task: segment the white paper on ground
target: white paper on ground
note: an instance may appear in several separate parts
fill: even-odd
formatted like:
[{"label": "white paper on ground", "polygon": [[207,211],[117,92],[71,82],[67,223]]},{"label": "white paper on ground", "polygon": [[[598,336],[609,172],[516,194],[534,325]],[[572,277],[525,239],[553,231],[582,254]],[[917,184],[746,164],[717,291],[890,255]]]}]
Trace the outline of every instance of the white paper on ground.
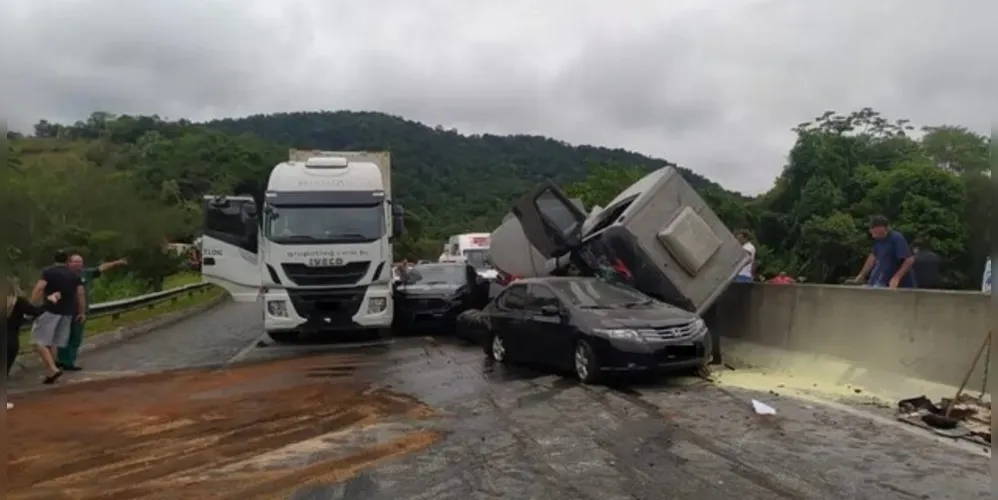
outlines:
[{"label": "white paper on ground", "polygon": [[752,400],[753,409],[756,413],[760,415],[776,415],[776,410],[770,406],[763,403],[757,400]]}]

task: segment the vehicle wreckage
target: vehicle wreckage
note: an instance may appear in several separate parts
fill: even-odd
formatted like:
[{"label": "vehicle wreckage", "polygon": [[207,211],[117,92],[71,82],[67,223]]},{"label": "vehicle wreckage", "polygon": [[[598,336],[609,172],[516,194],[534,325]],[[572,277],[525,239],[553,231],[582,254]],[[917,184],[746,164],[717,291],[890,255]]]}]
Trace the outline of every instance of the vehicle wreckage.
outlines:
[{"label": "vehicle wreckage", "polygon": [[565,369],[573,367],[580,381],[591,384],[608,372],[686,369],[704,370],[709,362],[720,363],[720,339],[703,318],[739,272],[752,258],[742,245],[675,168],[664,167],[649,174],[620,193],[605,207],[595,207],[587,212],[580,201],[571,199],[550,181],[520,199],[490,236],[490,260],[505,276],[515,276],[484,309],[468,311],[458,318],[457,334],[482,346],[486,355],[498,362],[528,361]]},{"label": "vehicle wreckage", "polygon": [[740,269],[751,262],[751,258],[733,234],[675,167],[664,167],[650,173],[627,188],[604,207],[594,207],[587,212],[578,200],[572,200],[551,181],[543,184],[519,200],[491,235],[490,259],[505,274],[520,277],[535,277],[571,273],[584,275],[613,277],[654,298],[702,316],[707,312],[734,279]]}]

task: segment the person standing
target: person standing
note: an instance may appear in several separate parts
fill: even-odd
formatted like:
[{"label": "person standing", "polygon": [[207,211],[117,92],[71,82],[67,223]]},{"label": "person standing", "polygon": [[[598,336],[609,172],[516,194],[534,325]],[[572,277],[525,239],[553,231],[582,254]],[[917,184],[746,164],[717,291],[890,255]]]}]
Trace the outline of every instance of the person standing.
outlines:
[{"label": "person standing", "polygon": [[986,262],[985,268],[982,281],[982,292],[985,293],[990,294],[992,290],[992,259],[989,257]]},{"label": "person standing", "polygon": [[[127,265],[128,261],[124,258],[113,261],[103,263],[95,267],[85,267],[82,255],[74,253],[70,255],[67,261],[67,267],[79,275],[83,284],[88,311],[89,309],[92,285],[93,280],[97,279],[106,272],[115,268]],[[77,363],[79,351],[83,343],[85,328],[85,316],[82,320],[74,320],[71,325],[68,341],[65,346],[58,349],[56,365],[59,369],[66,371],[79,371],[83,369]]]},{"label": "person standing", "polygon": [[[4,306],[6,318],[5,322],[6,348],[6,373],[8,380],[15,362],[20,352],[20,331],[28,319],[40,316],[45,310],[32,304],[23,296],[16,278],[8,277],[4,283],[6,298]],[[57,292],[45,298],[48,302],[54,304],[58,302],[61,295]],[[13,404],[8,401],[5,408],[9,410],[13,408]]]},{"label": "person standing", "polygon": [[932,250],[924,240],[917,239],[912,246],[912,250],[914,255],[914,261],[912,265],[912,271],[914,275],[914,283],[917,288],[924,289],[938,289],[942,287],[941,272],[942,258]]},{"label": "person standing", "polygon": [[736,276],[735,282],[754,282],[756,263],[755,264],[756,250],[755,246],[752,243],[748,231],[744,230],[739,230],[734,234],[744,250],[749,254],[751,258],[750,262],[743,267]]},{"label": "person standing", "polygon": [[43,298],[58,293],[61,299],[55,303],[44,303],[42,312],[35,321],[31,333],[33,343],[48,372],[43,380],[43,384],[54,384],[64,372],[56,366],[57,349],[66,345],[69,339],[71,325],[74,319],[81,322],[85,320],[87,306],[84,287],[79,275],[66,265],[69,256],[66,252],[60,251],[54,255],[54,264],[45,269],[33,289],[31,296],[31,303],[40,304]]},{"label": "person standing", "polygon": [[900,232],[891,228],[888,218],[881,216],[873,216],[869,224],[869,231],[874,240],[872,249],[858,275],[848,282],[855,283],[866,283],[869,287],[908,288],[913,288],[916,278],[910,269],[915,261],[905,238]]}]

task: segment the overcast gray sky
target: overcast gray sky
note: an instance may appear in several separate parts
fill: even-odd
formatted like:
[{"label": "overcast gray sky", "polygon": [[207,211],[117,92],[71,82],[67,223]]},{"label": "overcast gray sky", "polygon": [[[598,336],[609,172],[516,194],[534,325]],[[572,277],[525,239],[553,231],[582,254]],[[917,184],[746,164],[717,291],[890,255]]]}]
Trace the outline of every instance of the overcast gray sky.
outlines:
[{"label": "overcast gray sky", "polygon": [[870,106],[893,118],[909,117],[917,124],[961,124],[984,132],[998,107],[998,0],[181,0],[0,0],[0,94],[12,128],[26,130],[39,119],[74,121],[95,110],[203,119],[280,111],[332,109],[378,110],[467,132],[536,133],[571,142],[626,148],[677,162],[732,188],[754,194],[771,186],[794,139],[790,128],[829,109],[845,111]]}]

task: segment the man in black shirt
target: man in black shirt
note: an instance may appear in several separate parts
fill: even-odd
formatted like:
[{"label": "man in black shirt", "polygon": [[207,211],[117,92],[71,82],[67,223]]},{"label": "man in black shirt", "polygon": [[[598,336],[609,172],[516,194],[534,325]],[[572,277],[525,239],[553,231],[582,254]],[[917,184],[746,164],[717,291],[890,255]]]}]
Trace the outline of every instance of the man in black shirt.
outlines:
[{"label": "man in black shirt", "polygon": [[66,345],[69,339],[71,326],[74,319],[81,322],[85,320],[86,303],[83,283],[79,275],[67,267],[68,253],[60,251],[55,254],[55,264],[45,269],[33,290],[32,303],[39,304],[42,298],[55,294],[59,299],[56,303],[46,302],[43,307],[44,312],[36,319],[32,331],[32,340],[49,372],[43,383],[52,384],[63,374],[55,364],[58,348]]},{"label": "man in black shirt", "polygon": [[914,255],[914,261],[912,267],[916,287],[922,289],[936,289],[941,288],[941,267],[942,261],[941,257],[930,249],[924,240],[919,239],[915,241],[912,247]]}]

